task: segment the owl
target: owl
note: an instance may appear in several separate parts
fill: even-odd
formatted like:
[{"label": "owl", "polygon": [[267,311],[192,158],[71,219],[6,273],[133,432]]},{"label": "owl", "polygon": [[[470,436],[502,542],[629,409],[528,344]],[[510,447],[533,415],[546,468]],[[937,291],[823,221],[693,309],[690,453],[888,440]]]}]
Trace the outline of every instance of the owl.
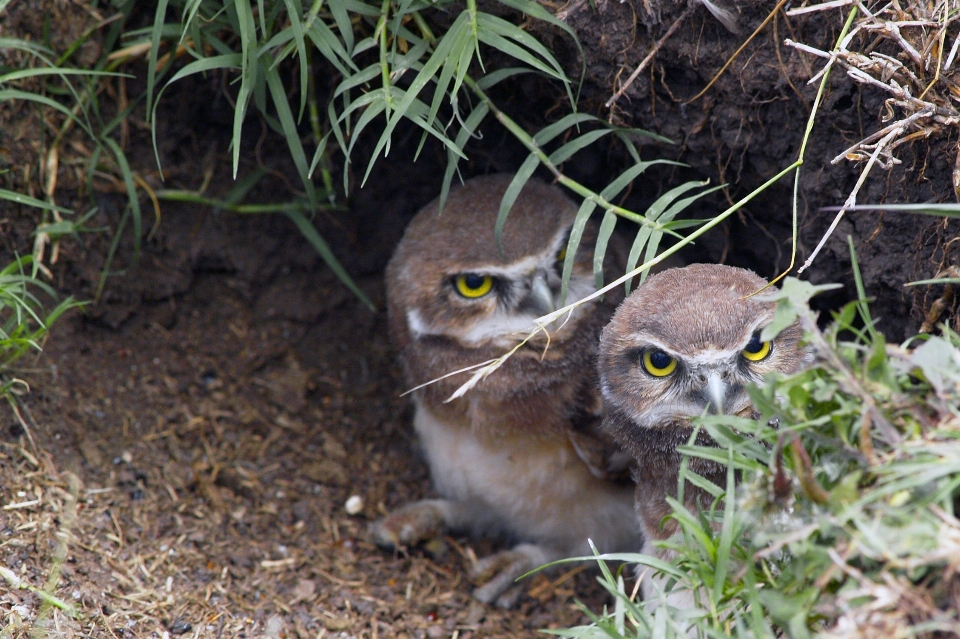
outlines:
[{"label": "owl", "polygon": [[[449,373],[501,356],[518,344],[537,318],[560,307],[561,272],[577,207],[557,188],[532,180],[523,187],[503,230],[501,248],[493,236],[500,202],[513,176],[495,175],[472,179],[450,195],[442,212],[435,201],[422,209],[410,223],[387,268],[386,281],[390,334],[396,345],[408,388],[439,380],[413,392],[413,423],[428,464],[437,498],[409,503],[373,525],[373,539],[385,548],[407,547],[452,531],[509,539],[516,545],[477,562],[475,597],[484,602],[512,608],[521,594],[515,579],[536,567],[561,558],[590,553],[588,538],[603,552],[636,549],[642,541],[633,512],[632,486],[627,468],[629,460],[601,430],[600,404],[595,365],[600,333],[619,301],[614,295],[582,305],[515,352],[500,368],[460,398],[446,401],[465,380],[463,375],[443,378]],[[574,263],[566,302],[579,300],[596,291],[592,255],[597,231],[588,225]],[[607,277],[616,274],[612,258]],[[611,244],[607,257],[617,252]]]},{"label": "owl", "polygon": [[[693,432],[689,419],[707,413],[756,417],[745,389],[749,383],[759,383],[768,372],[793,373],[807,365],[810,357],[800,343],[801,331],[798,324],[791,325],[770,341],[761,340],[761,330],[773,320],[775,303],[751,297],[768,283],[750,271],[722,265],[697,264],[656,273],[624,301],[602,333],[598,363],[604,415],[604,428],[636,459],[636,510],[645,539],[643,553],[657,555],[653,541],[666,539],[679,530],[675,520],[663,520],[671,511],[666,497],[676,497],[681,456],[675,448],[688,442]],[[725,485],[726,467],[700,458],[689,458],[688,468],[721,486]],[[684,487],[685,505],[692,510],[709,507],[712,498],[707,492],[688,483]],[[692,607],[692,592],[667,597],[672,606]],[[645,578],[642,584],[646,599],[655,595],[651,580]],[[715,445],[703,431],[696,440],[699,445]]]}]

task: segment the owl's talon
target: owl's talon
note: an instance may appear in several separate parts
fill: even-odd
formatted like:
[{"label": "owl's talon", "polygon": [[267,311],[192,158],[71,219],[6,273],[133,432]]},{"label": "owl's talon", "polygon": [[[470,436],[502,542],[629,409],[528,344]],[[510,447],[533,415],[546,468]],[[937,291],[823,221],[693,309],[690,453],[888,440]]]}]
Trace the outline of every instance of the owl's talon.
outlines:
[{"label": "owl's talon", "polygon": [[479,561],[471,572],[474,580],[487,582],[476,588],[472,594],[474,598],[487,604],[493,604],[501,608],[510,609],[516,606],[523,591],[522,586],[516,584],[516,580],[525,574],[549,561],[551,556],[541,548],[530,544],[522,544],[513,549],[496,553]]},{"label": "owl's talon", "polygon": [[443,511],[435,501],[425,500],[407,505],[401,508],[373,524],[371,531],[374,542],[382,548],[389,550],[395,550],[401,547],[412,546],[424,541],[441,537],[446,527],[446,523]]},{"label": "owl's talon", "polygon": [[497,607],[504,610],[511,610],[517,607],[523,591],[523,587],[519,585],[516,585],[505,592],[497,598],[494,604]]},{"label": "owl's talon", "polygon": [[431,557],[436,560],[442,559],[447,553],[449,549],[447,544],[442,537],[434,537],[434,538],[427,540],[423,543],[423,550]]}]

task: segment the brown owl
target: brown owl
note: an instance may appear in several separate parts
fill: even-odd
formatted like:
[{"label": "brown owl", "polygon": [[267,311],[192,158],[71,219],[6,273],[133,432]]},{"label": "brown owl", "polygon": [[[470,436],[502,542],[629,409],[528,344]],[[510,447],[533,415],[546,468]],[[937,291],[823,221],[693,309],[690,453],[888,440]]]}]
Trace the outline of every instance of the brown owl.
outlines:
[{"label": "brown owl", "polygon": [[[675,447],[687,443],[692,433],[690,419],[708,412],[754,416],[745,387],[772,372],[793,373],[808,364],[808,353],[800,346],[800,325],[791,325],[771,341],[762,341],[759,334],[772,321],[776,304],[750,296],[768,283],[750,271],[721,265],[697,264],[668,270],[652,276],[624,301],[602,333],[598,365],[603,401],[604,427],[637,461],[636,509],[645,538],[643,553],[658,554],[652,542],[670,537],[679,528],[673,519],[662,523],[671,510],[665,498],[677,496],[680,456]],[[688,468],[720,485],[725,485],[726,469],[722,465],[691,457]],[[687,508],[708,507],[712,496],[689,483],[683,488]],[[690,607],[693,599],[680,595],[667,599],[675,606]],[[654,595],[649,578],[643,581],[645,598]],[[700,432],[697,444],[712,445],[709,436]]]},{"label": "brown owl", "polygon": [[[600,332],[619,300],[610,297],[588,303],[548,328],[549,340],[542,335],[523,346],[499,370],[458,399],[445,402],[464,380],[464,376],[449,377],[414,392],[414,425],[427,460],[438,497],[408,504],[374,525],[374,539],[383,547],[409,546],[452,530],[507,537],[517,545],[479,561],[476,571],[481,584],[473,593],[478,600],[510,608],[520,596],[515,578],[544,563],[572,555],[589,554],[588,538],[602,551],[634,550],[642,542],[633,511],[632,484],[622,481],[629,459],[601,434],[595,362]],[[495,175],[472,179],[451,194],[442,213],[436,201],[423,208],[412,221],[389,264],[386,277],[390,330],[410,388],[475,364],[501,356],[521,340],[537,318],[559,308],[563,259],[577,208],[560,190],[531,179],[522,189],[503,230],[502,252],[493,235],[499,204],[513,176]],[[597,231],[588,227],[575,260],[567,302],[581,299],[595,291],[592,253]],[[607,278],[617,275],[612,263]]]}]

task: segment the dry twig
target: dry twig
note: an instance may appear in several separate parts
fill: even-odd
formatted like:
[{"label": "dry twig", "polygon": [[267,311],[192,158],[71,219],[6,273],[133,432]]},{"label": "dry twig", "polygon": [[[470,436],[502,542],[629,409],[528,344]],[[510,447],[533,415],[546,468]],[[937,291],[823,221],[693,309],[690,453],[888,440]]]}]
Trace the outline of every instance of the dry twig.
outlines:
[{"label": "dry twig", "polygon": [[[891,96],[884,101],[883,122],[893,121],[840,153],[831,161],[834,165],[844,160],[867,161],[852,191],[814,251],[797,272],[803,272],[818,255],[848,208],[856,204],[856,197],[875,164],[887,170],[901,162],[893,154],[898,147],[919,137],[928,137],[943,130],[960,127],[960,110],[955,106],[960,100],[960,88],[948,72],[960,42],[960,34],[955,34],[952,51],[943,61],[943,45],[947,40],[948,30],[960,16],[957,12],[951,13],[951,3],[941,0],[933,4],[911,3],[906,9],[890,4],[872,14],[861,0],[856,0],[856,8],[865,15],[835,50],[829,52],[787,39],[785,44],[798,50],[839,64],[855,82],[883,91]],[[837,0],[790,12],[795,15],[851,4]],[[822,74],[822,70],[808,82],[817,82]],[[859,45],[866,53],[855,50]],[[933,68],[933,78],[928,77]]]}]

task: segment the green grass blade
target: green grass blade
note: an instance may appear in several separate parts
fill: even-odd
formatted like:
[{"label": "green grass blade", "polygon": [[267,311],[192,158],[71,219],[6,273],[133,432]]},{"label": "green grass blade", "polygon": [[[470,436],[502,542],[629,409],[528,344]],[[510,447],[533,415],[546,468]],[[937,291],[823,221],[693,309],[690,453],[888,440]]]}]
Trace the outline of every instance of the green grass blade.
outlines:
[{"label": "green grass blade", "polygon": [[[489,107],[484,103],[480,103],[469,115],[464,123],[455,140],[455,144],[463,153],[467,143],[479,126],[482,121],[489,112]],[[458,171],[460,156],[448,150],[446,168],[439,198],[439,211],[443,211],[448,196],[454,173]]]},{"label": "green grass blade", "polygon": [[287,16],[290,22],[290,29],[293,33],[294,40],[296,44],[299,60],[300,94],[300,107],[298,120],[302,118],[304,111],[306,107],[308,79],[308,75],[310,68],[309,59],[307,55],[305,44],[303,25],[301,21],[300,9],[296,0],[284,0],[287,10]]},{"label": "green grass blade", "polygon": [[156,117],[157,105],[164,90],[178,80],[196,74],[219,69],[231,70],[238,68],[242,61],[242,55],[234,53],[214,56],[189,63],[172,76],[168,83],[158,94],[151,112],[151,131],[155,160],[159,168],[161,165],[156,137]]},{"label": "green grass blade", "polygon": [[133,78],[133,75],[113,72],[77,69],[49,68],[37,68],[35,69],[30,69],[14,71],[0,76],[0,83],[12,82],[20,79],[37,77],[49,75],[56,75],[65,79],[66,76],[75,75],[90,77],[118,77]]},{"label": "green grass blade", "polygon": [[134,260],[138,259],[141,247],[142,229],[142,216],[132,171],[124,153],[117,142],[107,136],[104,140],[105,145],[110,149],[119,168],[123,179],[128,199],[128,203],[133,222],[134,238]]},{"label": "green grass blade", "polygon": [[[648,226],[641,226],[637,231],[628,256],[626,270],[630,272],[636,269],[644,249],[651,236],[654,232],[652,228]],[[630,295],[633,278],[631,278],[625,281],[625,295]],[[637,274],[642,278],[644,273]]]},{"label": "green grass blade", "polygon": [[0,199],[10,201],[20,205],[33,207],[45,210],[55,211],[63,213],[72,213],[72,210],[57,206],[47,202],[16,192],[5,189],[0,189]]},{"label": "green grass blade", "polygon": [[0,91],[0,102],[16,100],[37,102],[38,103],[55,109],[74,121],[90,138],[96,138],[88,124],[81,119],[68,108],[56,101],[48,97],[15,89],[5,89]]},{"label": "green grass blade", "polygon": [[[561,304],[565,304],[569,281],[573,266],[576,250],[579,245],[586,221],[596,208],[596,202],[588,198],[584,202],[577,214],[577,218],[567,244],[567,253],[564,262],[561,289]],[[654,162],[642,162],[627,169],[604,189],[600,195],[603,200],[609,202]],[[595,248],[594,261],[594,271],[595,279],[598,283],[597,289],[602,287],[602,266],[607,243],[616,221],[608,222],[605,215],[604,223],[610,226],[602,243],[598,242]],[[587,138],[589,134],[578,137],[574,142]],[[559,151],[550,156],[551,161],[557,161],[555,157]],[[571,146],[572,142],[564,146],[563,150]]]},{"label": "green grass blade", "polygon": [[[348,13],[347,3],[343,2],[328,2],[327,7],[333,16],[336,25],[341,34],[345,50],[347,53],[348,57],[353,54],[354,40],[354,34],[351,19]],[[355,9],[350,9],[350,11],[355,11]]]},{"label": "green grass blade", "polygon": [[734,522],[737,515],[736,508],[736,487],[735,478],[736,474],[733,465],[733,448],[728,448],[726,497],[724,503],[724,513],[717,552],[717,561],[714,576],[714,583],[713,598],[714,602],[719,602],[722,598],[726,580],[730,567],[730,554],[734,539]]},{"label": "green grass blade", "polygon": [[594,254],[594,270],[595,282],[597,289],[603,288],[604,280],[603,265],[609,240],[615,228],[617,221],[617,215],[607,210],[604,214],[598,233],[598,236]]},{"label": "green grass blade", "polygon": [[481,90],[485,91],[504,80],[514,76],[527,73],[531,73],[530,69],[519,67],[500,69],[488,73],[476,80],[476,84]]},{"label": "green grass blade", "polygon": [[539,146],[543,146],[569,129],[578,125],[584,122],[593,121],[597,121],[597,118],[589,114],[577,113],[573,113],[565,116],[556,122],[543,128],[533,136],[534,143]]},{"label": "green grass blade", "polygon": [[870,342],[873,343],[877,338],[877,333],[872,319],[870,313],[863,281],[852,237],[848,235],[847,239],[852,262],[852,267],[858,298],[858,302],[857,307],[863,321],[866,329],[870,335]]},{"label": "green grass blade", "polygon": [[344,48],[340,41],[322,21],[317,21],[305,32],[320,52],[343,76],[347,77],[360,70],[349,56],[348,50]]},{"label": "green grass blade", "polygon": [[500,3],[522,12],[530,16],[548,23],[565,31],[573,40],[577,48],[583,67],[581,72],[581,76],[585,73],[586,63],[581,45],[575,31],[569,25],[558,19],[552,14],[539,4],[530,0],[499,0]]},{"label": "green grass blade", "polygon": [[[421,91],[433,80],[436,73],[456,52],[452,48],[462,40],[461,33],[468,28],[468,12],[463,12],[452,25],[447,35],[424,65],[416,77],[393,108],[393,112],[389,117],[387,124],[375,146],[361,183],[365,183],[369,175],[375,161],[387,147],[395,128],[403,118],[408,117],[410,110]],[[385,104],[382,110],[386,110]]]},{"label": "green grass blade", "polygon": [[255,22],[250,3],[246,2],[238,2],[233,5],[236,17],[241,47],[241,81],[236,100],[233,122],[232,139],[232,177],[236,179],[239,166],[239,157],[242,134],[242,128],[251,96],[257,83],[258,66],[256,53],[257,41]]},{"label": "green grass blade", "polygon": [[612,132],[610,129],[602,129],[588,132],[581,135],[568,142],[549,155],[550,162],[556,165],[561,164],[584,148]]},{"label": "green grass blade", "polygon": [[933,279],[922,280],[905,283],[904,286],[934,285],[941,284],[955,284],[960,283],[960,278],[935,278]]},{"label": "green grass blade", "polygon": [[523,187],[536,169],[540,162],[537,156],[531,153],[523,163],[508,186],[501,201],[495,226],[495,237],[499,253],[503,256],[502,239],[502,232],[511,209]]},{"label": "green grass blade", "polygon": [[168,0],[158,0],[157,6],[154,15],[154,21],[152,27],[150,38],[151,45],[148,58],[146,97],[146,110],[149,114],[152,110],[156,81],[156,71],[159,49],[161,41],[161,33],[164,25],[166,12],[168,4]]},{"label": "green grass blade", "polygon": [[309,176],[309,165],[299,135],[290,105],[287,100],[282,82],[276,69],[267,69],[263,72],[289,149],[311,205],[315,206],[319,204],[313,183]]},{"label": "green grass blade", "polygon": [[570,231],[570,235],[568,239],[562,272],[560,302],[561,306],[566,304],[566,299],[569,287],[569,280],[571,275],[576,253],[579,247],[585,227],[597,205],[595,201],[588,198],[581,203]]},{"label": "green grass blade", "polygon": [[297,211],[287,211],[287,215],[294,223],[300,231],[340,280],[366,306],[372,311],[376,310],[375,306],[356,284],[333,254],[325,240],[320,235],[312,223],[301,213]]},{"label": "green grass blade", "polygon": [[[936,216],[953,218],[960,217],[960,204],[944,204],[932,203],[930,204],[861,204],[845,208],[847,212],[862,211],[889,211],[913,213],[918,213]],[[836,212],[843,207],[823,207],[822,211]]]}]

